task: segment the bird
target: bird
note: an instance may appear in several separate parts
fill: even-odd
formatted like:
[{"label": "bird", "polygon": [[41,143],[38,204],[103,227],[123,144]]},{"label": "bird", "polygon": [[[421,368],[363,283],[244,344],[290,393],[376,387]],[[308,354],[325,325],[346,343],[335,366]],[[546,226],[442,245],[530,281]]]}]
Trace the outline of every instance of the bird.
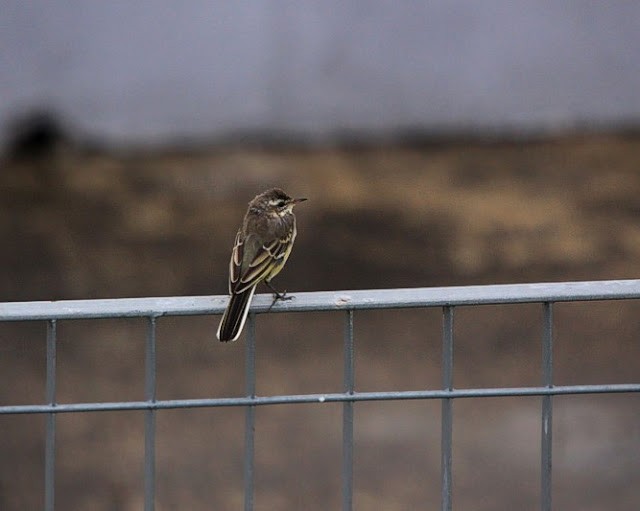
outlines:
[{"label": "bird", "polygon": [[288,299],[286,292],[280,293],[272,286],[271,281],[282,269],[290,255],[297,234],[296,219],[293,209],[295,205],[308,199],[305,198],[292,198],[279,188],[271,188],[258,195],[250,201],[241,226],[237,233],[231,255],[229,266],[229,290],[230,298],[219,325],[216,337],[223,342],[236,341],[242,331],[256,287],[259,283],[264,282],[274,294],[274,302],[279,299]]}]

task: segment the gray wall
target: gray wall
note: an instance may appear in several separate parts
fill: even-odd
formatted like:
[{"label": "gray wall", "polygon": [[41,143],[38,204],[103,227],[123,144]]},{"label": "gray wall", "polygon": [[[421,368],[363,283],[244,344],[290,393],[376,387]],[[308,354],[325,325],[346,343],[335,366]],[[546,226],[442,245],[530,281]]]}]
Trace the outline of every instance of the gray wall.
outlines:
[{"label": "gray wall", "polygon": [[285,1],[270,0],[237,2],[214,0],[135,2],[119,0],[109,2],[0,0],[0,137],[6,137],[10,122],[37,107],[58,112],[75,134],[122,144],[176,142],[186,138],[213,139],[245,132],[283,134],[321,140],[348,134],[359,137],[392,135],[403,130],[434,132],[536,132],[550,129],[615,127],[640,124],[640,2],[622,1],[457,0],[437,1]]}]

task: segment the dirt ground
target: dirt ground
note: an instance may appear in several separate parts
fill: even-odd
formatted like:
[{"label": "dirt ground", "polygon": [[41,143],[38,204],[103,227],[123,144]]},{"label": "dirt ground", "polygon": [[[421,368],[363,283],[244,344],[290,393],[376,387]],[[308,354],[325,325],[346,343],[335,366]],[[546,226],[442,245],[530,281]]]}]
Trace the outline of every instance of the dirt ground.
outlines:
[{"label": "dirt ground", "polygon": [[[310,200],[298,208],[299,233],[295,251],[276,284],[292,293],[300,291],[637,278],[640,271],[640,135],[589,135],[523,142],[460,142],[337,148],[233,147],[156,152],[114,153],[60,145],[36,156],[5,159],[0,170],[1,301],[140,296],[225,294],[229,251],[247,203],[257,192],[274,185]],[[640,506],[640,395],[603,395],[554,398],[553,508],[572,511],[635,510]],[[454,510],[539,509],[540,398],[495,398],[454,402]],[[440,405],[439,401],[357,403],[355,407],[354,507],[359,510],[437,509],[440,501]],[[256,510],[318,510],[341,508],[341,408],[340,404],[263,406],[256,411]],[[158,411],[156,510],[242,509],[244,410],[230,409]],[[143,497],[143,414],[139,412],[60,414],[57,419],[56,501],[58,509],[140,510]],[[458,307],[455,317],[455,387],[539,385],[541,378],[541,305]],[[143,399],[145,323],[139,320],[60,321],[57,394],[59,402]],[[640,381],[639,302],[557,304],[554,381],[558,384],[627,383]],[[260,315],[257,321],[257,389],[259,395],[341,391],[343,315],[316,313]],[[407,390],[440,387],[441,310],[360,311],[355,314],[356,390]],[[160,399],[236,396],[244,393],[244,340],[225,346],[215,340],[218,316],[158,319],[158,395]],[[41,510],[43,497],[44,417],[0,415],[0,510]],[[0,323],[0,404],[42,403],[44,396],[45,324]]]}]

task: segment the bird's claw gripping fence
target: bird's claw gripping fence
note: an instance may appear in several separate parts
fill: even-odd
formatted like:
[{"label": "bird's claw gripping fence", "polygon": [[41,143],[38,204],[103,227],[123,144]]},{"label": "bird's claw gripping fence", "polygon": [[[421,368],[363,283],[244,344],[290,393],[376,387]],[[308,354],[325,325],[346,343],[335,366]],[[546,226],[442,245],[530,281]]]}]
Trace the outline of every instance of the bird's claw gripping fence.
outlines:
[{"label": "bird's claw gripping fence", "polygon": [[[281,404],[343,402],[342,491],[343,511],[352,509],[353,487],[354,402],[370,401],[440,399],[442,404],[441,425],[441,508],[445,511],[452,510],[452,443],[453,403],[454,399],[509,396],[541,396],[541,480],[540,509],[551,511],[552,415],[554,395],[640,392],[640,383],[553,386],[553,303],[560,302],[629,299],[640,299],[640,280],[608,281],[502,285],[297,293],[294,300],[278,302],[273,308],[270,295],[256,296],[251,309],[245,342],[245,396],[224,398],[163,400],[156,399],[156,327],[158,318],[165,316],[219,314],[223,312],[228,297],[187,297],[0,303],[0,321],[47,321],[46,348],[46,395],[44,404],[0,406],[0,414],[46,414],[44,479],[45,483],[45,511],[53,511],[55,490],[55,439],[56,413],[128,410],[145,410],[144,490],[145,511],[155,509],[155,410],[206,407],[245,407],[244,510],[253,509],[255,407]],[[66,319],[122,318],[147,317],[145,401],[56,403],[56,321]],[[543,311],[542,362],[542,383],[538,387],[457,389],[453,387],[453,320],[456,305],[540,303]],[[344,341],[344,383],[342,393],[256,396],[255,361],[255,313],[276,312],[337,311],[345,316]],[[353,316],[355,310],[440,307],[443,312],[442,389],[356,393],[354,386],[354,359]],[[214,326],[212,322],[212,350],[221,348],[214,340]]]}]

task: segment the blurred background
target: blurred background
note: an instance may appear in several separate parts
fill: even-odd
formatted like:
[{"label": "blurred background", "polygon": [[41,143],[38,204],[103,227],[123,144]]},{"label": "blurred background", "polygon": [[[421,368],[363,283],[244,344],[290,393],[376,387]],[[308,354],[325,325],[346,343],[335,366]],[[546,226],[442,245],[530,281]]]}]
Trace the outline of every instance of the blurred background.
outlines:
[{"label": "blurred background", "polygon": [[[636,278],[640,256],[640,65],[640,5],[630,2],[455,0],[446,2],[218,1],[132,3],[120,1],[98,3],[3,0],[0,11],[0,237],[0,301],[226,294],[228,256],[248,200],[271,185],[311,199],[297,209],[299,232],[295,250],[276,285],[291,292],[302,291]],[[554,399],[554,507],[566,510],[636,510],[640,504],[640,396],[562,396]],[[454,406],[453,506],[458,510],[539,509],[540,398],[457,400]],[[359,403],[355,407],[355,508],[365,510],[436,508],[440,501],[440,402]],[[339,509],[341,494],[341,405],[266,406],[256,411],[256,510]],[[158,411],[156,509],[241,509],[244,414],[242,409]],[[64,414],[57,417],[56,501],[59,509],[138,510],[143,506],[143,416],[142,412]],[[61,321],[59,325],[58,396],[59,402],[135,400],[144,398],[144,320]],[[538,385],[541,381],[542,308],[538,305],[457,308],[454,385],[461,387]],[[558,384],[637,383],[640,371],[638,302],[557,304],[554,382]],[[342,390],[342,314],[264,314],[257,318],[257,394],[336,392]],[[356,390],[404,390],[440,387],[440,309],[356,312]],[[244,394],[244,340],[225,346],[215,340],[218,316],[158,319],[158,399],[235,396]],[[0,415],[0,510],[41,510],[43,498],[44,417]],[[44,402],[45,323],[0,323],[0,404]]]}]

